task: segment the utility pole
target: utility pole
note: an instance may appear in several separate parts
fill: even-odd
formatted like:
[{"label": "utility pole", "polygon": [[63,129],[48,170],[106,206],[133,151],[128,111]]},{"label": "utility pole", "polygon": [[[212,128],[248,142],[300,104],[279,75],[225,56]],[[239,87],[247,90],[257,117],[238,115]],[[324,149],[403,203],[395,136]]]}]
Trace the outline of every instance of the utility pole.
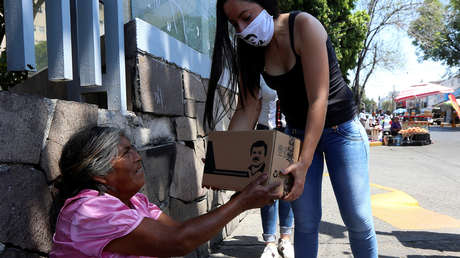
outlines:
[{"label": "utility pole", "polygon": [[391,98],[392,107],[392,111],[396,109],[396,104],[395,99],[396,95],[395,86],[393,83],[393,88]]}]

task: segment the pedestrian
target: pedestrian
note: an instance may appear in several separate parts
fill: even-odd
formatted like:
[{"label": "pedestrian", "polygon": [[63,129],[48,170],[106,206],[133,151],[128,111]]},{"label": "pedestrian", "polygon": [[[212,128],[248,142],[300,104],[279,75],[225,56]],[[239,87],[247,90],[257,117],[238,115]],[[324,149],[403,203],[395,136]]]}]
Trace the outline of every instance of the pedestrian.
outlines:
[{"label": "pedestrian", "polygon": [[381,123],[381,122],[384,118],[385,117],[384,112],[383,110],[379,110],[377,115],[378,117],[378,121],[380,125]]},{"label": "pedestrian", "polygon": [[[254,127],[259,115],[259,102],[258,98],[260,74],[262,74],[268,86],[277,91],[282,111],[286,117],[287,127],[286,132],[293,136],[301,138],[303,143],[299,160],[285,169],[284,173],[294,175],[294,185],[284,199],[292,202],[295,222],[294,237],[295,257],[316,257],[318,250],[318,230],[321,218],[321,187],[323,175],[324,158],[328,167],[328,171],[342,217],[348,230],[352,251],[355,257],[377,257],[377,244],[370,204],[370,190],[368,174],[368,163],[369,145],[366,133],[357,116],[357,107],[353,100],[353,95],[342,76],[332,44],[324,28],[317,19],[305,12],[296,12],[279,14],[276,0],[217,0],[216,11],[216,32],[211,71],[205,109],[205,119],[210,126],[214,125],[213,114],[214,95],[219,81],[225,69],[229,71],[228,87],[239,94],[237,106],[230,123],[229,130],[250,130]],[[231,41],[227,22],[232,24],[236,32],[236,39]]]},{"label": "pedestrian", "polygon": [[61,175],[57,180],[59,195],[55,207],[58,214],[50,257],[101,257],[182,256],[192,251],[215,235],[229,222],[240,213],[248,209],[262,207],[280,197],[276,192],[276,185],[262,186],[263,180],[268,177],[264,174],[252,182],[238,195],[212,212],[183,222],[176,221],[164,213],[155,205],[149,202],[146,196],[138,192],[144,184],[144,171],[141,157],[122,131],[114,127],[95,127],[85,129],[71,137],[64,147],[59,163]]},{"label": "pedestrian", "polygon": [[362,109],[360,113],[359,114],[359,119],[362,125],[365,126],[366,120],[367,120],[367,116],[365,110],[366,109]]},{"label": "pedestrian", "polygon": [[391,135],[394,136],[398,135],[400,130],[402,129],[401,122],[400,124],[399,117],[397,116],[392,119],[392,122],[390,127]]},{"label": "pedestrian", "polygon": [[371,127],[376,126],[374,125],[378,124],[378,121],[375,111],[373,111],[371,116],[372,120],[372,122]]},{"label": "pedestrian", "polygon": [[388,145],[388,140],[391,133],[390,134],[391,124],[391,119],[389,115],[385,114],[384,114],[382,119],[381,120],[382,135],[382,141],[384,145]]},{"label": "pedestrian", "polygon": [[[263,231],[263,238],[266,245],[260,258],[267,258],[280,257],[280,253],[283,258],[294,258],[294,249],[290,239],[294,222],[294,219],[292,209],[290,202],[280,199],[282,200],[277,200],[272,204],[262,207],[260,211]],[[281,129],[285,123],[284,119],[278,111],[277,108],[277,103],[278,99],[276,91],[269,88],[262,77],[261,82],[259,98],[261,102],[261,109],[256,128],[258,130],[266,130]],[[279,217],[279,228],[280,236],[278,240],[278,244],[276,244],[276,236],[278,215]]]}]

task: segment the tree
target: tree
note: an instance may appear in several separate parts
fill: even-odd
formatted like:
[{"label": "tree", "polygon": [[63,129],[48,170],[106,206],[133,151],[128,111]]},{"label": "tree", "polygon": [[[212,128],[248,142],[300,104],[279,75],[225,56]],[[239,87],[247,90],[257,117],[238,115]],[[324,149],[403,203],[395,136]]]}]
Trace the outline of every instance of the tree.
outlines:
[{"label": "tree", "polygon": [[381,105],[381,109],[385,111],[385,112],[389,111],[393,111],[393,104],[392,100],[386,100],[382,102]]},{"label": "tree", "polygon": [[367,98],[364,94],[362,100],[362,101],[364,108],[366,111],[367,112],[374,112],[376,111],[377,103],[372,99]]},{"label": "tree", "polygon": [[[28,73],[24,71],[14,72],[7,72],[6,55],[6,49],[0,53],[0,90],[7,90],[8,88],[20,83],[27,79]],[[4,11],[4,1],[0,1],[0,47],[5,39],[5,28],[6,30]],[[34,0],[33,11],[34,19],[41,6],[44,4],[45,0]]]},{"label": "tree", "polygon": [[281,12],[288,12],[294,10],[302,10],[307,12],[316,17],[322,23],[335,47],[336,53],[342,73],[347,77],[348,71],[352,69],[356,66],[356,61],[358,53],[363,47],[363,41],[366,34],[366,27],[365,25],[368,21],[368,15],[363,11],[351,12],[355,7],[355,0],[344,0],[340,1],[332,0],[280,0],[279,4]]},{"label": "tree", "polygon": [[460,0],[450,0],[450,4],[446,7],[441,4],[439,0],[425,0],[421,6],[417,10],[418,18],[411,23],[408,33],[414,39],[412,43],[421,51],[417,53],[423,60],[429,60],[440,61],[451,67],[456,68],[460,65]]},{"label": "tree", "polygon": [[47,42],[45,41],[39,41],[35,46],[35,54],[37,62],[36,67],[37,67],[37,71],[39,71],[44,68],[48,66],[47,44]]},{"label": "tree", "polygon": [[379,67],[385,68],[392,71],[398,64],[400,55],[397,49],[392,48],[390,44],[382,40],[380,36],[385,30],[391,28],[396,30],[405,28],[414,9],[418,4],[417,0],[361,0],[360,4],[360,8],[365,9],[370,17],[366,25],[367,29],[367,33],[364,40],[364,46],[358,55],[357,64],[354,73],[354,77],[352,87],[356,103],[360,103],[364,93],[366,85],[370,77],[375,71]]}]

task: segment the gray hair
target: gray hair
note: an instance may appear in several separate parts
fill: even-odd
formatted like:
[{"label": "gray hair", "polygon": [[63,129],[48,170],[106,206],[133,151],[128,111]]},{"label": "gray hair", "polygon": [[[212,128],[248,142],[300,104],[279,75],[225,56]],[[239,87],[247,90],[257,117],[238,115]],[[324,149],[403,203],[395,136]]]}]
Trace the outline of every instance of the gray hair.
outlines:
[{"label": "gray hair", "polygon": [[57,219],[59,212],[64,204],[65,200],[78,194],[81,190],[88,189],[92,189],[96,190],[101,194],[107,192],[108,186],[94,180],[93,176],[104,176],[112,171],[112,160],[118,156],[118,145],[120,141],[120,136],[127,136],[122,130],[114,127],[104,127],[97,126],[84,129],[72,136],[64,146],[59,162],[59,166],[61,174],[53,183],[58,192],[51,192],[58,195],[53,198],[53,203],[50,209],[50,231],[54,232]]},{"label": "gray hair", "polygon": [[121,129],[110,127],[105,127],[95,126],[81,131],[72,136],[68,142],[64,146],[59,163],[61,174],[60,182],[58,182],[57,186],[62,197],[67,198],[74,196],[80,191],[84,189],[94,189],[102,193],[107,191],[107,187],[101,183],[94,180],[93,176],[105,176],[112,171],[112,160],[118,156],[118,145],[120,141],[120,137],[126,135]]}]

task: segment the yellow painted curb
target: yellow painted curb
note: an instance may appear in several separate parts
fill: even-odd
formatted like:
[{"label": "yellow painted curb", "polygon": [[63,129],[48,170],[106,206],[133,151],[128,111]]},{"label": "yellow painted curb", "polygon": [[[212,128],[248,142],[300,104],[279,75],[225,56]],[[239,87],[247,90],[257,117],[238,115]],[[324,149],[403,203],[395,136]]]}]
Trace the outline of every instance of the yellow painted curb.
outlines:
[{"label": "yellow painted curb", "polygon": [[371,195],[372,211],[374,216],[386,222],[399,229],[408,230],[421,230],[445,228],[460,228],[460,220],[441,214],[423,208],[419,205],[418,201],[408,194],[398,190],[375,184],[371,184],[371,186],[388,192]]},{"label": "yellow painted curb", "polygon": [[374,142],[369,142],[370,147],[378,146],[382,146],[382,142],[380,141],[376,141]]}]

